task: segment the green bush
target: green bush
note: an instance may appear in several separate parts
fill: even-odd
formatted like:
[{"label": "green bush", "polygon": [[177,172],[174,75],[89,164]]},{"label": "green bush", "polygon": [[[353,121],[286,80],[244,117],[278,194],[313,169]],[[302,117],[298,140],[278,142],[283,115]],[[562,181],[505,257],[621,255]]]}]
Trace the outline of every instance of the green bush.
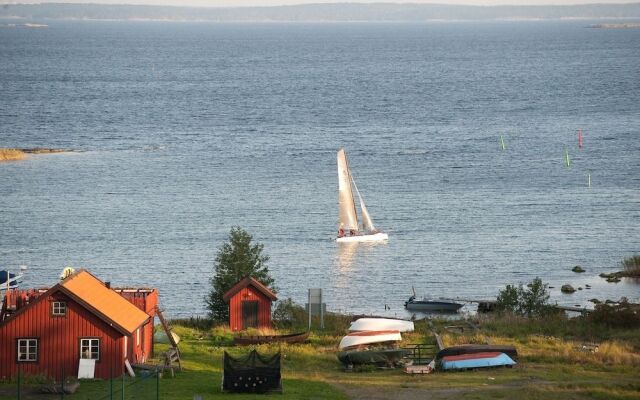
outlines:
[{"label": "green bush", "polygon": [[627,299],[623,298],[618,304],[597,304],[593,312],[588,315],[587,320],[592,323],[604,325],[608,327],[619,328],[640,328],[640,306],[629,303]]},{"label": "green bush", "polygon": [[521,284],[517,288],[512,285],[507,285],[504,290],[500,291],[497,298],[496,307],[497,311],[508,312],[528,317],[540,317],[557,312],[548,302],[550,296],[547,290],[547,285],[543,283],[540,278],[535,278],[526,288]]}]

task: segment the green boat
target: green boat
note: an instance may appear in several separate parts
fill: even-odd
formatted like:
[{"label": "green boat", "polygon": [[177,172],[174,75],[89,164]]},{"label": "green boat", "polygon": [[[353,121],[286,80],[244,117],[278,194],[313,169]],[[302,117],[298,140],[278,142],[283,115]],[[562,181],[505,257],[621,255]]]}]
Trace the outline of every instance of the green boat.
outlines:
[{"label": "green boat", "polygon": [[337,356],[341,363],[345,365],[357,365],[370,364],[378,366],[392,366],[403,360],[401,359],[407,355],[407,350],[403,349],[382,349],[378,350],[370,350],[358,351],[356,350],[339,352]]}]

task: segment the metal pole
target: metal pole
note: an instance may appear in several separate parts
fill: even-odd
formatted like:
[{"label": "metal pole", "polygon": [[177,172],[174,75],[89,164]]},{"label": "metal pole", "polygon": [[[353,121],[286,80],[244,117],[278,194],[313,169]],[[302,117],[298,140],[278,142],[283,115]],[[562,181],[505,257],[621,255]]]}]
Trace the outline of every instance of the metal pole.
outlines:
[{"label": "metal pole", "polygon": [[308,304],[309,322],[308,320],[309,326],[309,332],[311,329],[311,310],[312,307],[311,302],[311,289],[308,289]]},{"label": "metal pole", "polygon": [[321,329],[324,329],[324,319],[323,304],[323,300],[322,289],[320,289],[320,313],[321,325]]}]

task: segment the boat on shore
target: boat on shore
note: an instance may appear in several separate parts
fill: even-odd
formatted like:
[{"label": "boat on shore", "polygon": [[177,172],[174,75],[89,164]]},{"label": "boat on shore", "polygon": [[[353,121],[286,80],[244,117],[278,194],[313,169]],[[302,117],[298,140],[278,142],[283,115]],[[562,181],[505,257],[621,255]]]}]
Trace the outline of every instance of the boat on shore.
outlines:
[{"label": "boat on shore", "polygon": [[516,364],[516,362],[506,354],[501,352],[483,352],[477,353],[446,356],[441,359],[442,370],[470,369],[505,366],[510,367]]},{"label": "boat on shore", "polygon": [[308,340],[310,332],[300,332],[296,333],[281,335],[262,335],[240,336],[234,336],[234,344],[239,345],[248,345],[270,343],[302,343]]},{"label": "boat on shore", "polygon": [[460,345],[448,347],[441,350],[436,354],[436,360],[440,360],[449,356],[456,356],[472,354],[496,352],[505,354],[515,361],[518,357],[517,349],[513,346],[509,345],[493,345],[471,344],[467,344],[465,345]]},{"label": "boat on shore", "polygon": [[453,301],[447,300],[432,300],[424,298],[423,300],[417,300],[414,294],[405,303],[405,308],[410,311],[425,312],[433,312],[454,313],[458,311],[464,304]]},{"label": "boat on shore", "polygon": [[[388,234],[379,231],[374,225],[370,215],[367,210],[363,199],[353,179],[348,163],[347,157],[344,149],[340,149],[337,153],[339,209],[339,223],[338,236],[335,241],[339,243],[360,242],[376,242],[388,240]],[[362,228],[359,224],[353,193],[352,186],[355,190],[359,200],[362,223]]]},{"label": "boat on shore", "polygon": [[380,318],[360,318],[350,324],[349,331],[372,331],[395,330],[402,332],[411,332],[415,330],[413,321],[401,320],[402,319]]},{"label": "boat on shore", "polygon": [[339,352],[337,356],[340,362],[346,366],[361,365],[369,364],[381,366],[393,366],[401,362],[408,352],[406,349],[377,349],[375,350],[352,350]]},{"label": "boat on shore", "polygon": [[350,333],[342,338],[338,346],[340,350],[362,347],[362,346],[380,343],[393,342],[398,342],[402,340],[401,333],[397,330],[385,330],[381,331],[359,331]]}]

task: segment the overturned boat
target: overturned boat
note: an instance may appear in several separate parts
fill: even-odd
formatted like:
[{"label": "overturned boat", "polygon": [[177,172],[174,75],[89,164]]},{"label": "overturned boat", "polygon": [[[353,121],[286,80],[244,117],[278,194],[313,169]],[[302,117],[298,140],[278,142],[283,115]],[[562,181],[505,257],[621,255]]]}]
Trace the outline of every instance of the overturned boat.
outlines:
[{"label": "overturned boat", "polygon": [[472,353],[457,355],[444,356],[441,360],[442,369],[446,370],[465,369],[470,369],[505,366],[509,367],[516,364],[516,362],[506,354],[501,352],[481,352],[479,353]]},{"label": "overturned boat", "polygon": [[398,342],[402,340],[401,333],[397,330],[384,330],[380,331],[359,331],[350,333],[342,338],[338,346],[340,350],[346,349],[357,348],[366,345],[389,342]]},{"label": "overturned boat", "polygon": [[340,362],[346,366],[364,365],[366,364],[380,366],[394,366],[401,363],[403,358],[407,355],[408,351],[405,349],[375,349],[373,350],[365,350],[361,351],[355,350],[339,352],[337,356]]},{"label": "overturned boat", "polygon": [[414,322],[400,319],[382,318],[360,318],[350,324],[349,331],[371,331],[394,330],[401,332],[410,332],[414,331]]}]

